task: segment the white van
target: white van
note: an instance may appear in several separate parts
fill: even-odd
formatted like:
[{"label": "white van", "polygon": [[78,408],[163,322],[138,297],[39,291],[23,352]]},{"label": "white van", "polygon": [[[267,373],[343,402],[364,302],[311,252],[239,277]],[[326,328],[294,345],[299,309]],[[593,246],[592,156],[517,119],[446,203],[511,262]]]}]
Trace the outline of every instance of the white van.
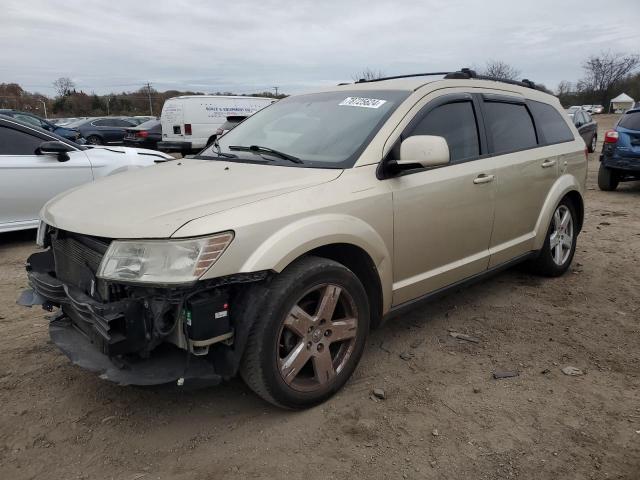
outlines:
[{"label": "white van", "polygon": [[193,95],[170,98],[165,101],[161,114],[162,136],[162,141],[158,143],[158,147],[161,151],[170,152],[192,153],[203,149],[215,139],[217,130],[230,117],[235,119],[247,117],[276,101],[272,98],[240,96]]}]

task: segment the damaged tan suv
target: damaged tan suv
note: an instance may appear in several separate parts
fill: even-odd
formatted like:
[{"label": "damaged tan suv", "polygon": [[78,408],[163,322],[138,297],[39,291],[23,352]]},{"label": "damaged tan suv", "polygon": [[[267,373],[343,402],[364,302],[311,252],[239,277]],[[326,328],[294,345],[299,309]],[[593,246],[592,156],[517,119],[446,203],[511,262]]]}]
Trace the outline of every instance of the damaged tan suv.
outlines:
[{"label": "damaged tan suv", "polygon": [[261,110],[194,157],[110,177],[59,195],[42,209],[38,240],[44,250],[29,257],[27,268],[31,289],[22,293],[19,303],[57,310],[50,324],[50,338],[75,363],[119,384],[216,383],[239,374],[265,400],[284,407],[301,408],[322,402],[344,385],[360,361],[369,329],[409,305],[524,260],[541,275],[562,275],[572,261],[583,219],[583,196],[587,167],[584,142],[554,97],[537,90],[532,83],[483,80],[467,69],[447,74],[428,74],[360,82],[287,98]]}]

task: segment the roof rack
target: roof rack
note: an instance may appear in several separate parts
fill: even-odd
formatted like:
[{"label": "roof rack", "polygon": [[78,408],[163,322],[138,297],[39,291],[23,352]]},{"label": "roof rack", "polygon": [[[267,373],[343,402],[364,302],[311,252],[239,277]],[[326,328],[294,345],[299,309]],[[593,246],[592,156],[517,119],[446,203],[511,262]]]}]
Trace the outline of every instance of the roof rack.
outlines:
[{"label": "roof rack", "polygon": [[536,86],[534,82],[527,79],[524,79],[520,81],[497,77],[481,75],[478,75],[474,70],[467,68],[461,68],[460,71],[450,73],[445,76],[445,79],[471,79],[488,80],[501,82],[515,85],[522,86],[529,88],[536,89]]},{"label": "roof rack", "polygon": [[421,73],[401,75],[394,76],[384,77],[373,79],[368,80],[363,78],[356,81],[355,83],[368,83],[389,80],[407,78],[422,76],[426,76],[447,75],[453,72],[432,72],[430,73]]},{"label": "roof rack", "polygon": [[478,75],[474,70],[467,68],[462,68],[458,71],[450,72],[438,72],[422,73],[401,75],[377,78],[368,80],[366,79],[360,79],[354,83],[368,83],[388,80],[426,76],[444,75],[444,79],[474,79],[495,81],[536,89],[536,86],[534,82],[527,79],[524,79],[520,81],[490,76]]}]

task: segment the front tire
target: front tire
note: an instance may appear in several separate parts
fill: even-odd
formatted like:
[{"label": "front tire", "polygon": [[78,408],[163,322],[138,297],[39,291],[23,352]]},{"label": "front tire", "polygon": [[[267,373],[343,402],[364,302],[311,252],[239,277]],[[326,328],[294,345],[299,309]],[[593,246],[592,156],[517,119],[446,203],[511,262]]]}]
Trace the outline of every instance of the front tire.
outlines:
[{"label": "front tire", "polygon": [[618,175],[615,171],[600,164],[598,175],[598,185],[601,191],[612,191],[616,189],[619,183]]},{"label": "front tire", "polygon": [[588,147],[588,151],[589,153],[593,153],[596,151],[597,145],[597,134],[594,133],[594,134]]},{"label": "front tire", "polygon": [[349,269],[332,260],[309,256],[296,261],[275,278],[271,284],[264,304],[249,336],[240,370],[241,376],[250,388],[265,400],[279,406],[296,409],[309,407],[325,401],[344,385],[355,369],[362,355],[369,328],[370,314],[368,299],[364,288],[359,280]]},{"label": "front tire", "polygon": [[572,203],[569,199],[565,198],[559,204],[553,214],[544,244],[537,257],[530,264],[534,273],[545,276],[556,277],[565,273],[571,264],[575,252],[578,234],[576,210]]}]

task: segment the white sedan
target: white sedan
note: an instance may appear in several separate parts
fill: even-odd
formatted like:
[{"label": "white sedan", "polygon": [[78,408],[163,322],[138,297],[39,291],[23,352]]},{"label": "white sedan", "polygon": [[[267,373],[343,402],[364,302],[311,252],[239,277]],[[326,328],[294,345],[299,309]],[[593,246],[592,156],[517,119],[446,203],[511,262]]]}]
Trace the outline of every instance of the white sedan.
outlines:
[{"label": "white sedan", "polygon": [[37,227],[39,222],[39,211],[47,201],[62,192],[102,177],[135,168],[150,166],[156,163],[174,159],[173,157],[157,151],[124,147],[87,147],[78,145],[51,133],[5,116],[0,116],[0,233]]}]

